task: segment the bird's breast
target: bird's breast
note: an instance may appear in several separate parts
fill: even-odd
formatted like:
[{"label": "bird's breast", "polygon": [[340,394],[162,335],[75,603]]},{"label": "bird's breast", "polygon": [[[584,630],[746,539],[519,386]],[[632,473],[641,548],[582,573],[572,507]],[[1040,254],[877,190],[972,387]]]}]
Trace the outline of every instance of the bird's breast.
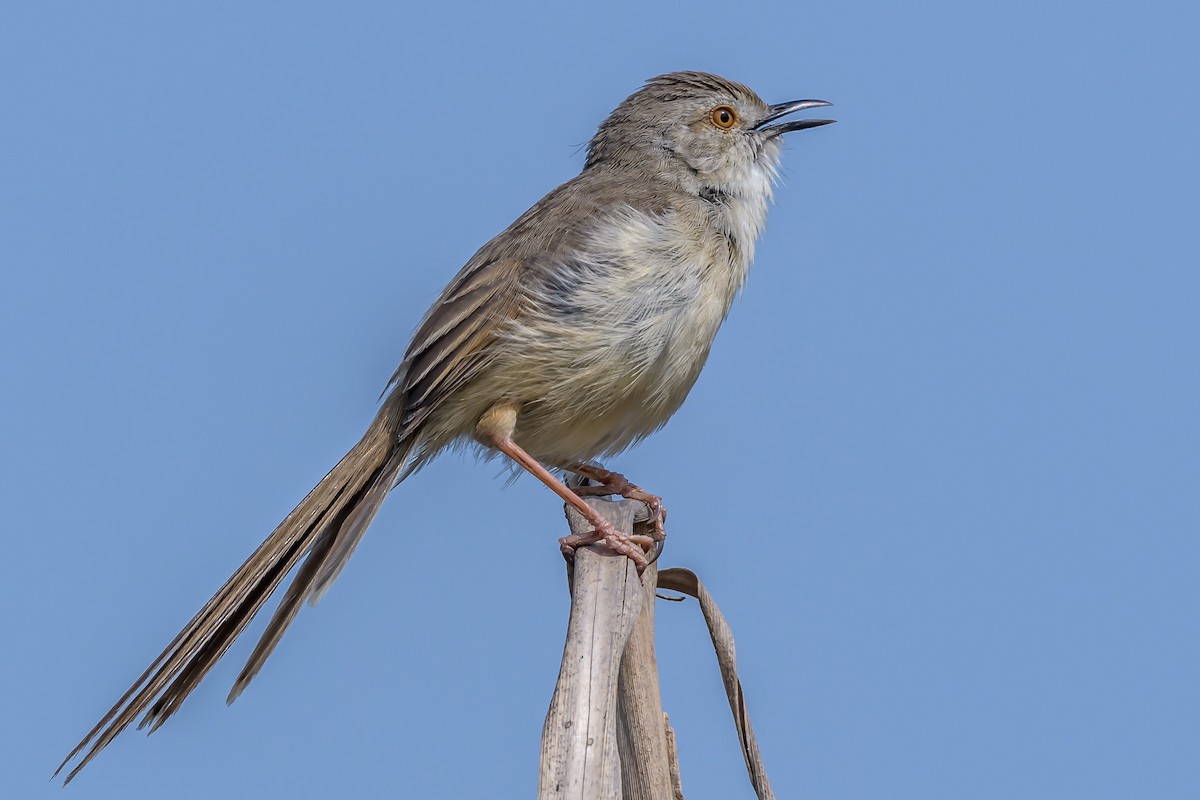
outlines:
[{"label": "bird's breast", "polygon": [[516,436],[523,447],[547,461],[581,460],[619,451],[657,429],[679,408],[700,373],[716,334],[746,276],[750,255],[702,214],[652,215],[628,210],[598,224],[583,246],[548,267],[530,300],[528,313],[516,320],[505,337],[525,366],[513,390],[524,405]]}]

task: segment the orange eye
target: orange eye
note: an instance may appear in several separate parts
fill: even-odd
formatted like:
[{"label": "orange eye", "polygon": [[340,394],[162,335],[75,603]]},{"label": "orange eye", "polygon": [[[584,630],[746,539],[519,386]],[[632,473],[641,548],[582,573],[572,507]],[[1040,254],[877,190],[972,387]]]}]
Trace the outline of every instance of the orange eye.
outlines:
[{"label": "orange eye", "polygon": [[712,123],[722,130],[728,130],[733,128],[738,122],[738,115],[734,108],[727,105],[721,105],[712,109],[710,113],[710,119]]}]

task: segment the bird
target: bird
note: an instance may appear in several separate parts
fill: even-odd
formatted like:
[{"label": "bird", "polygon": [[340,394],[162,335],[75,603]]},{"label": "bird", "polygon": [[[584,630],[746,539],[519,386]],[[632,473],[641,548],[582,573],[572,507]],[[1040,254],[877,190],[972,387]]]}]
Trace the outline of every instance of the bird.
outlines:
[{"label": "bird", "polygon": [[[599,540],[644,568],[665,534],[662,500],[600,464],[660,429],[683,403],[706,362],[713,341],[747,275],[777,181],[783,134],[829,124],[834,120],[782,118],[831,103],[814,99],[768,104],[747,86],[716,75],[689,71],[654,76],[613,110],[589,142],[582,171],[544,197],[471,256],[420,321],[367,432],[266,538],[58,766],[68,783],[135,719],[152,733],[172,716],[287,577],[295,574],[227,697],[232,704],[258,672],[305,601],[315,604],[342,570],[391,489],[447,448],[466,443],[486,455],[504,455],[582,513],[595,530],[559,540],[564,554]],[[589,494],[618,494],[647,502],[653,514],[651,537],[623,535],[580,498]],[[587,479],[590,485],[568,486],[553,470]]]}]

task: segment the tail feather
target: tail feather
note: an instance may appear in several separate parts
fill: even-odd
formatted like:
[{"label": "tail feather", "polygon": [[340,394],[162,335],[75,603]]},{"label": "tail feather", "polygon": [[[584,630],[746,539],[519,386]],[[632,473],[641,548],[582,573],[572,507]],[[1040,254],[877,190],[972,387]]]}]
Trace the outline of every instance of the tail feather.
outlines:
[{"label": "tail feather", "polygon": [[404,461],[403,450],[377,470],[352,503],[347,504],[338,517],[330,521],[316,539],[304,561],[234,684],[227,698],[227,703],[232,703],[243,691],[273,651],[305,599],[314,604],[340,572],[389,492]]},{"label": "tail feather", "polygon": [[138,725],[154,731],[171,716],[225,652],[297,563],[305,560],[228,697],[232,703],[259,670],[294,617],[305,596],[315,600],[337,576],[402,470],[412,443],[400,441],[390,410],[385,406],[362,439],[293,510],[213,596],[71,752],[54,773],[55,777],[86,748],[83,758],[68,773],[64,783],[69,783],[94,757],[141,714],[146,714]]},{"label": "tail feather", "polygon": [[389,468],[382,470],[366,491],[362,499],[349,513],[336,538],[331,544],[329,552],[321,561],[320,568],[313,581],[307,597],[309,605],[315,605],[341,573],[365,532],[373,520],[387,494],[401,478],[401,473],[408,460],[408,448],[403,448],[401,457],[395,458]]},{"label": "tail feather", "polygon": [[226,699],[227,704],[234,702],[257,673],[297,614],[308,585],[312,580],[315,569],[327,554],[334,537],[325,534],[312,547],[275,611],[254,650],[236,679]]}]

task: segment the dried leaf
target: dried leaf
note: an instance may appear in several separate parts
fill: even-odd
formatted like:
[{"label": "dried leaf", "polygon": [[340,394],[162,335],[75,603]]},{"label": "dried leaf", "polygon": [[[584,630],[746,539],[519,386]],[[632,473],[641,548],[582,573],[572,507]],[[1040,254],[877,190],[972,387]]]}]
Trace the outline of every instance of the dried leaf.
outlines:
[{"label": "dried leaf", "polygon": [[746,709],[742,685],[737,675],[735,645],[731,630],[715,602],[693,571],[681,568],[671,568],[660,571],[658,575],[658,588],[676,591],[693,597],[698,600],[709,630],[730,705],[751,784],[760,800],[775,800]]}]

